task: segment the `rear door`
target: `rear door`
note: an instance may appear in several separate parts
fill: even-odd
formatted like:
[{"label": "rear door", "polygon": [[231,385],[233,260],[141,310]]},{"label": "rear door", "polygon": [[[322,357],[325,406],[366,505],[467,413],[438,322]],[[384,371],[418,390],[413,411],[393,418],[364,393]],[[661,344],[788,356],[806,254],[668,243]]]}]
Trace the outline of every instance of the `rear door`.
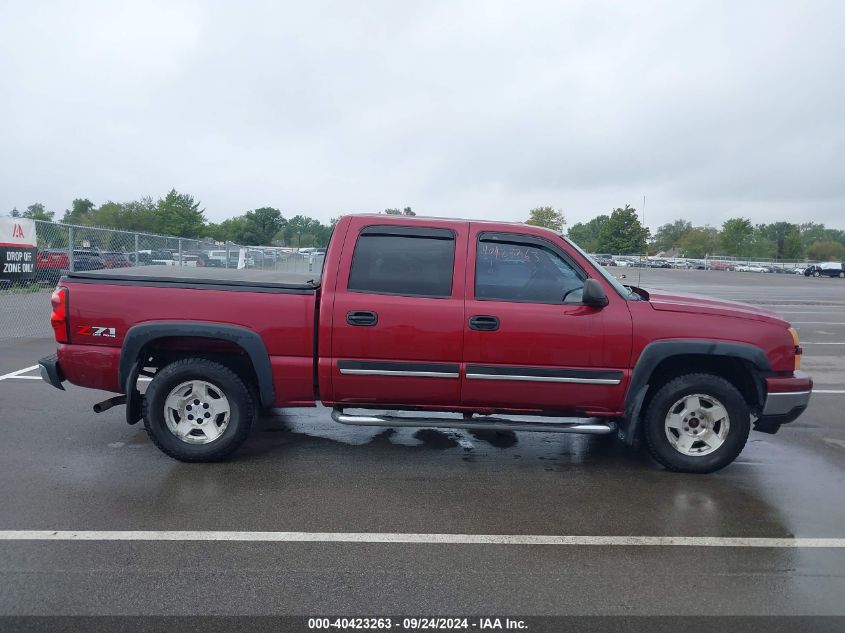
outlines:
[{"label": "rear door", "polygon": [[609,304],[602,309],[581,304],[581,291],[589,273],[562,245],[551,239],[528,234],[488,232],[482,224],[472,224],[470,233],[464,352],[466,374],[463,387],[463,405],[480,409],[508,409],[528,412],[605,413],[618,409],[624,397],[625,369],[631,347],[631,317],[624,300],[603,279],[599,279],[608,294]]},{"label": "rear door", "polygon": [[343,404],[459,406],[460,402],[460,366],[462,353],[465,258],[468,224],[442,221],[395,223],[370,217],[352,219],[339,266],[332,312],[332,401]]}]

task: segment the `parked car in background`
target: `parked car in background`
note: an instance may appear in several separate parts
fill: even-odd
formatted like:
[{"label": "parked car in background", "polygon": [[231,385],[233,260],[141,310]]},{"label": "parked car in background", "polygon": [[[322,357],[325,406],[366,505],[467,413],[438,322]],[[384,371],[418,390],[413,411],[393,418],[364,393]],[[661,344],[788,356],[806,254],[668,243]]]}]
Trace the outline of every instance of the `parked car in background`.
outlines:
[{"label": "parked car in background", "polygon": [[[216,263],[207,263],[206,265],[213,267],[217,267],[237,269],[240,256],[240,248],[236,247],[228,250],[211,250],[206,253],[208,260]],[[255,262],[252,256],[245,252],[245,267],[249,268],[254,266]],[[192,253],[197,254],[193,250]],[[228,254],[228,262],[227,259],[227,252]]]},{"label": "parked car in background", "polygon": [[614,266],[616,265],[612,257],[604,255],[596,255],[595,258],[596,262],[601,265],[606,267],[609,266]]},{"label": "parked car in background", "polygon": [[264,254],[262,251],[255,249],[251,249],[247,251],[248,260],[247,265],[251,267],[263,268],[265,264],[265,259]]},{"label": "parked car in background", "polygon": [[220,267],[227,267],[227,250],[211,250],[206,252],[208,259],[218,262]]},{"label": "parked car in background", "polygon": [[106,251],[99,253],[104,263],[106,268],[123,268],[133,266],[132,262],[128,259],[124,253],[115,251]]},{"label": "parked car in background", "polygon": [[86,271],[103,269],[107,267],[103,259],[97,251],[74,251],[74,271]]},{"label": "parked car in background", "polygon": [[845,278],[845,270],[842,263],[832,262],[823,262],[823,263],[811,265],[805,269],[803,275],[817,277],[823,276]]},{"label": "parked car in background", "polygon": [[749,264],[735,266],[735,270],[738,272],[744,272],[763,273],[769,271],[764,267],[759,265]]},{"label": "parked car in background", "polygon": [[732,263],[727,261],[719,260],[709,260],[707,263],[707,268],[711,270],[724,271],[733,271],[738,268]]},{"label": "parked car in background", "polygon": [[39,249],[36,255],[36,277],[37,281],[56,283],[61,275],[62,271],[69,269],[69,263],[68,254],[66,250]]},{"label": "parked car in background", "polygon": [[127,258],[135,265],[164,265],[173,260],[172,253],[168,250],[144,249],[134,253],[127,254]]},{"label": "parked car in background", "polygon": [[[36,253],[36,280],[40,282],[56,283],[64,272],[70,269],[69,257],[66,249],[42,249]],[[107,267],[103,259],[97,251],[87,250],[73,250],[74,270],[81,271],[99,270]]]},{"label": "parked car in background", "polygon": [[140,251],[136,253],[135,252],[125,253],[126,258],[135,266],[142,266],[155,265],[160,263],[160,260],[153,254],[156,252],[146,251]]},{"label": "parked car in background", "polygon": [[203,267],[225,267],[225,262],[212,257],[207,253],[203,251],[188,251],[183,254],[183,258],[190,257],[191,259],[196,258],[196,266]]},{"label": "parked car in background", "polygon": [[199,256],[195,254],[187,254],[183,253],[180,260],[178,253],[174,260],[172,260],[172,265],[176,266],[197,267],[201,266]]}]

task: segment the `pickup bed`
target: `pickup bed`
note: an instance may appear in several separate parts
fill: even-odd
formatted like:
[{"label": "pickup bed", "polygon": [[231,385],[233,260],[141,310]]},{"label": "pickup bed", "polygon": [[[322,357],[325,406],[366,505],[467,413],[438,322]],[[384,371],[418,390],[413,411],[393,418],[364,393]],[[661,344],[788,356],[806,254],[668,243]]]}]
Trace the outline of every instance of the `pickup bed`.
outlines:
[{"label": "pickup bed", "polygon": [[[708,473],[730,464],[743,449],[751,429],[773,433],[805,411],[813,381],[799,370],[801,350],[795,330],[773,313],[749,305],[694,296],[658,294],[622,284],[567,239],[551,231],[521,224],[356,214],[339,219],[325,256],[322,274],[296,275],[254,270],[142,267],[71,273],[61,279],[52,299],[57,353],[41,361],[42,378],[61,389],[65,382],[119,394],[94,406],[96,412],[124,403],[130,425],[142,419],[151,438],[167,455],[186,461],[224,460],[240,446],[262,408],[327,405],[342,424],[502,429],[567,433],[617,434],[626,444],[644,443],[654,458],[670,470]],[[143,395],[136,386],[141,375],[152,379]]]}]

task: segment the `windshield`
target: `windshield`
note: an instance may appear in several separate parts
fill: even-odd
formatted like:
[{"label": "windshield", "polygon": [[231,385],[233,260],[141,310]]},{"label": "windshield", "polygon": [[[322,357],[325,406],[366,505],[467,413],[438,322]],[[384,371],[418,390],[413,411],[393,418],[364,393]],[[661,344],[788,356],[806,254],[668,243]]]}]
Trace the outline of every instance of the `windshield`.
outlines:
[{"label": "windshield", "polygon": [[605,270],[606,269],[595,261],[592,257],[576,244],[565,236],[561,236],[565,241],[584,257],[589,260],[602,277],[612,285],[619,295],[628,300],[639,300],[640,296],[630,290],[617,279]]}]

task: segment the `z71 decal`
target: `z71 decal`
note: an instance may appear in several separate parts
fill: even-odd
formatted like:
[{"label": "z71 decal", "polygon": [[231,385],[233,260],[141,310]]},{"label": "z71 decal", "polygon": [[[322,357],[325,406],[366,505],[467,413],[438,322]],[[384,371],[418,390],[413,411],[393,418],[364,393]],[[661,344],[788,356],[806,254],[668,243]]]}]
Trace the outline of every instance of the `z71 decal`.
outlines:
[{"label": "z71 decal", "polygon": [[116,328],[112,327],[92,326],[78,326],[77,334],[84,336],[104,337],[115,338],[116,336]]}]

